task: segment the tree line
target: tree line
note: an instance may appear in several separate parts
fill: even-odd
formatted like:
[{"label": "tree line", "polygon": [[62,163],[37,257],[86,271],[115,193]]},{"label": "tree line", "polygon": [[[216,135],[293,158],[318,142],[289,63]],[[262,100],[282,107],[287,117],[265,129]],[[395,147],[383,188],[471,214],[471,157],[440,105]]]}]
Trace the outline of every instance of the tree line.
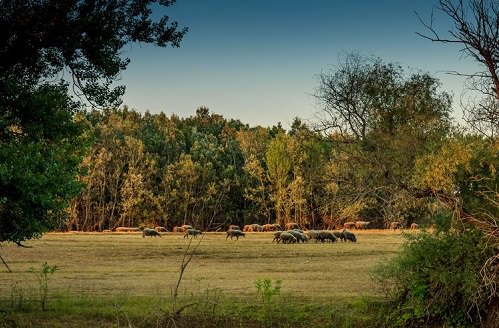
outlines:
[{"label": "tree line", "polygon": [[[351,54],[337,67],[321,75],[316,97],[321,106],[316,121],[305,123],[296,117],[288,131],[279,125],[271,127],[252,127],[238,120],[224,118],[205,107],[198,108],[195,115],[185,118],[172,115],[143,113],[123,107],[96,110],[77,116],[86,127],[85,134],[91,144],[83,160],[78,181],[85,187],[72,201],[61,229],[89,231],[111,230],[119,226],[163,226],[170,227],[187,223],[206,230],[223,229],[230,224],[275,223],[295,222],[305,228],[330,228],[352,220],[370,221],[374,227],[383,228],[393,222],[429,224],[431,216],[459,200],[456,176],[484,166],[482,162],[491,160],[496,143],[460,129],[451,119],[451,96],[438,90],[440,82],[426,73],[406,74],[400,66],[373,58]],[[489,153],[490,157],[476,158],[477,147]]]}]

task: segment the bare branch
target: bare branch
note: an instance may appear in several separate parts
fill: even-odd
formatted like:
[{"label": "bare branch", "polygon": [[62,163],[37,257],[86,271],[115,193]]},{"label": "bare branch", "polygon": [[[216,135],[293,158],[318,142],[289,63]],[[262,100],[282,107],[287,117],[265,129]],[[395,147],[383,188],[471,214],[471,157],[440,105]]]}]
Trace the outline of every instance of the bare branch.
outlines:
[{"label": "bare branch", "polygon": [[1,259],[4,265],[7,269],[9,272],[13,272],[12,271],[1,255],[0,254],[0,259]]}]

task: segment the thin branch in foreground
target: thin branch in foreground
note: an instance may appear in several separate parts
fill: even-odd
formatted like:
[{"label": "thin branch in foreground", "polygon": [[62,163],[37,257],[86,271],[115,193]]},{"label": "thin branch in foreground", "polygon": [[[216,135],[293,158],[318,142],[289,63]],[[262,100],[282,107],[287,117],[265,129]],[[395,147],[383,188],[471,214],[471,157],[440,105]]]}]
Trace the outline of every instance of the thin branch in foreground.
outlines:
[{"label": "thin branch in foreground", "polygon": [[0,254],[0,259],[1,259],[4,265],[7,269],[8,271],[12,273],[12,271],[1,255]]},{"label": "thin branch in foreground", "polygon": [[193,258],[195,252],[201,243],[205,235],[201,235],[201,237],[198,242],[190,252],[189,251],[191,248],[193,237],[190,237],[188,245],[183,255],[178,279],[173,291],[172,308],[171,312],[161,311],[166,312],[170,316],[169,320],[176,328],[176,319],[182,312],[182,311],[191,306],[199,304],[195,302],[193,303],[189,303],[179,308],[177,308],[178,291],[186,269],[188,265]]}]

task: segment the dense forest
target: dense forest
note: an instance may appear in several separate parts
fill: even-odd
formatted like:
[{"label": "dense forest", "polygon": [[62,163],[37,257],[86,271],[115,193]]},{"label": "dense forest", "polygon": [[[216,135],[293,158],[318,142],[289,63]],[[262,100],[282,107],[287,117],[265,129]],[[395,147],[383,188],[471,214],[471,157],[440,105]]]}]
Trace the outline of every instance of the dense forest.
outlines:
[{"label": "dense forest", "polygon": [[[367,220],[373,227],[384,228],[395,220],[407,226],[414,222],[427,226],[435,213],[458,206],[463,211],[474,211],[473,204],[462,207],[463,189],[456,184],[460,181],[469,188],[481,187],[486,195],[488,178],[494,180],[493,163],[497,161],[497,141],[484,136],[465,132],[452,121],[450,96],[438,90],[439,82],[427,74],[405,74],[400,66],[351,54],[342,66],[321,76],[321,86],[315,95],[319,103],[327,104],[318,113],[316,121],[304,123],[301,119],[295,118],[288,132],[279,125],[271,127],[251,127],[238,120],[227,119],[203,107],[198,108],[195,115],[185,118],[173,115],[142,113],[125,107],[91,111],[78,116],[78,120],[86,126],[84,136],[89,146],[82,164],[82,173],[78,179],[84,185],[81,193],[71,201],[67,219],[60,229],[90,231],[111,230],[119,226],[164,226],[168,228],[185,223],[207,230],[225,229],[229,224],[270,223],[296,222],[306,228],[332,228],[346,221]],[[474,178],[476,173],[486,174],[477,186]],[[491,213],[497,211],[490,203]]]}]

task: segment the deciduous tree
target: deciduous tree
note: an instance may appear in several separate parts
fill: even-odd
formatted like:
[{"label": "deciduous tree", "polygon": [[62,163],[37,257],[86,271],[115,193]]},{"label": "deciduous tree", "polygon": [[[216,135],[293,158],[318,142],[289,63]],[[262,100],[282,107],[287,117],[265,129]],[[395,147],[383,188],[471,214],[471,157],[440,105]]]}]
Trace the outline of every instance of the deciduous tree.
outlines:
[{"label": "deciduous tree", "polygon": [[105,106],[119,103],[124,90],[121,85],[112,89],[111,85],[130,61],[123,55],[124,46],[133,42],[151,43],[163,47],[170,44],[177,47],[187,29],[181,29],[165,15],[153,15],[151,7],[155,6],[158,13],[164,8],[172,5],[175,1],[153,1],[131,0],[98,1],[86,0],[54,1],[9,0],[0,2],[0,99],[0,241],[12,241],[18,243],[31,238],[40,237],[42,233],[59,225],[64,218],[61,214],[69,199],[79,191],[79,184],[75,180],[82,155],[82,125],[75,117],[82,105],[68,96],[74,92],[93,105]]}]

